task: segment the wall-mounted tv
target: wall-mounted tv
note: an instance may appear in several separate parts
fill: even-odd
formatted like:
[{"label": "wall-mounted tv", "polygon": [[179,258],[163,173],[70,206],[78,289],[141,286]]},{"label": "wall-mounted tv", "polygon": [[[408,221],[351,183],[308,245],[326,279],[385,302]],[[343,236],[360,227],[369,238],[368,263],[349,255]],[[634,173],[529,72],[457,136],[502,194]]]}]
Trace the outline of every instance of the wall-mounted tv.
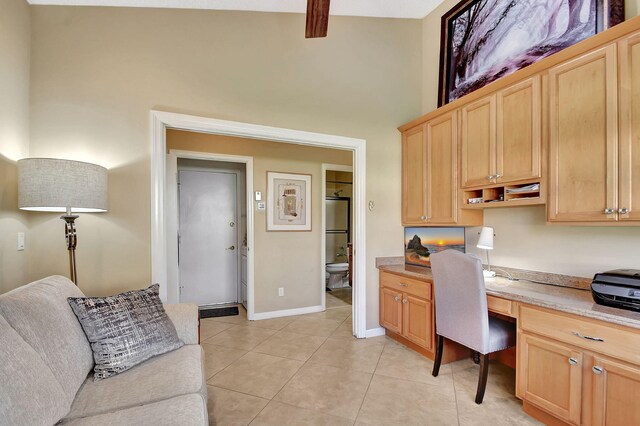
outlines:
[{"label": "wall-mounted tv", "polygon": [[462,227],[406,227],[404,231],[405,259],[406,264],[421,266],[430,266],[429,255],[448,249],[454,249],[465,253],[465,229]]}]

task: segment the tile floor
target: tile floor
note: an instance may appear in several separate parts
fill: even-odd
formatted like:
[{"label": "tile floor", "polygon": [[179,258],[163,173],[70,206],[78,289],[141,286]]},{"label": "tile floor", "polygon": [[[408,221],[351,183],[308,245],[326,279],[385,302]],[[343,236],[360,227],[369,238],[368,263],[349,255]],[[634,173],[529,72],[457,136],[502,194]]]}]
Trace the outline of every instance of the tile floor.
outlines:
[{"label": "tile floor", "polygon": [[215,425],[436,425],[526,425],[538,423],[521,412],[521,403],[514,396],[515,379],[513,370],[498,364],[491,364],[487,390],[483,405],[473,403],[478,367],[469,360],[443,366],[438,378],[431,377],[432,362],[400,345],[385,336],[367,339],[356,339],[351,336],[351,306],[336,294],[327,293],[327,305],[336,306],[321,313],[249,322],[242,307],[240,316],[203,319],[201,323],[202,345],[204,349],[209,398],[208,404],[210,424]]}]

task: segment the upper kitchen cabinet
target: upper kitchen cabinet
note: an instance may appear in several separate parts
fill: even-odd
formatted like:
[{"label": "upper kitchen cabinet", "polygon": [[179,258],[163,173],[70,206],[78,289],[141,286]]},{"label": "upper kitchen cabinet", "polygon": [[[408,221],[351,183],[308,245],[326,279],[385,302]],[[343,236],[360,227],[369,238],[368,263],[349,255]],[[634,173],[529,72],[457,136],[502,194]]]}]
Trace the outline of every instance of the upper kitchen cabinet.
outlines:
[{"label": "upper kitchen cabinet", "polygon": [[425,123],[404,132],[402,145],[403,153],[403,197],[403,224],[420,226],[441,225],[477,225],[482,223],[482,212],[459,211],[458,202],[458,112],[454,110],[435,117]]},{"label": "upper kitchen cabinet", "polygon": [[462,107],[462,120],[461,124],[462,140],[461,158],[462,178],[462,187],[467,188],[491,186],[497,184],[541,178],[541,125],[542,109],[540,76],[536,75]]},{"label": "upper kitchen cabinet", "polygon": [[618,193],[617,157],[618,135],[618,81],[615,44],[610,44],[567,61],[549,70],[549,135],[550,139],[548,220],[563,222],[604,222],[617,220]]},{"label": "upper kitchen cabinet", "polygon": [[620,181],[619,188],[618,218],[622,221],[640,220],[640,31],[620,40],[618,44],[620,71],[619,98],[620,102],[619,115],[620,130],[619,135],[619,149],[620,153],[619,174]]}]

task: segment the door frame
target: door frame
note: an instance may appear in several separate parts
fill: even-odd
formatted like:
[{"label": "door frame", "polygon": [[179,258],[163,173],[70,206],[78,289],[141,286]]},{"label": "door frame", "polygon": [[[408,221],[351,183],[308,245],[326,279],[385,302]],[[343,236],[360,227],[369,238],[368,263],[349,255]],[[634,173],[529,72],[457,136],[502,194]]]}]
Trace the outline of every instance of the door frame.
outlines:
[{"label": "door frame", "polygon": [[[252,157],[233,156],[180,150],[170,150],[168,155],[167,168],[167,176],[176,175],[181,171],[193,171],[230,174],[234,175],[236,180],[236,195],[239,189],[238,182],[239,170],[214,168],[178,168],[177,163],[178,159],[191,159],[218,162],[245,164],[245,192],[247,189],[246,170],[252,162]],[[176,180],[168,179],[167,184],[167,193],[172,194],[175,190],[176,197],[168,196],[167,201],[167,229],[170,230],[169,235],[174,235],[175,228],[175,235],[179,235],[179,189]],[[235,244],[238,249],[236,253],[236,279],[237,283],[236,292],[237,303],[241,303],[241,259],[241,244],[242,238],[239,227],[242,215],[241,198],[236,196],[236,210],[237,214],[236,220],[237,232]],[[168,245],[168,265],[176,265],[175,272],[168,275],[168,288],[175,288],[178,303],[180,303],[180,289],[179,280],[180,276],[177,250],[174,254]]]},{"label": "door frame", "polygon": [[[325,281],[326,273],[326,195],[326,185],[327,181],[326,176],[327,171],[338,171],[353,172],[353,167],[351,166],[326,163],[322,163],[322,201],[321,234],[321,277],[322,275],[321,284],[322,295],[321,298],[321,304],[324,311],[326,308],[326,285]],[[352,200],[354,193],[354,186],[352,183]],[[352,303],[352,314],[354,313],[353,302]]]},{"label": "door frame", "polygon": [[[354,223],[353,237],[354,243],[354,285],[355,291],[353,297],[353,334],[359,338],[366,338],[366,152],[366,141],[361,139],[229,121],[161,111],[150,110],[151,128],[151,212],[151,274],[153,283],[160,283],[160,296],[163,301],[172,303],[176,300],[168,298],[167,278],[168,274],[166,201],[167,197],[167,177],[166,132],[167,128],[223,135],[258,139],[284,143],[349,150],[353,151],[354,183],[353,187]],[[248,320],[254,319],[253,293],[253,232],[248,237],[249,248],[248,257]],[[248,212],[248,231],[249,223],[253,224],[253,206]],[[247,182],[253,182],[253,175],[250,180],[247,170]],[[248,194],[254,195],[252,189]]]}]

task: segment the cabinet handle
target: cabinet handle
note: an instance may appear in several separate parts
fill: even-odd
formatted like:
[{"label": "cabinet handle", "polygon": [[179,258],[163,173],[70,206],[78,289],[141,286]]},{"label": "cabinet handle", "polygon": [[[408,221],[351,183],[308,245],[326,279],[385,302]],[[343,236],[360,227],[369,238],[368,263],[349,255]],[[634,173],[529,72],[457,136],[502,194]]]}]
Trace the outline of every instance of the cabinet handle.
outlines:
[{"label": "cabinet handle", "polygon": [[407,287],[409,285],[405,283],[400,283],[399,286],[403,287]]},{"label": "cabinet handle", "polygon": [[487,175],[487,179],[490,180],[494,179],[496,176],[492,175]]},{"label": "cabinet handle", "polygon": [[497,179],[502,177],[503,175],[500,174],[496,174],[495,177]]},{"label": "cabinet handle", "polygon": [[604,211],[605,214],[608,215],[612,214],[614,213],[614,209],[610,208],[605,208]]},{"label": "cabinet handle", "polygon": [[396,301],[400,301],[400,296],[395,296],[394,299]]},{"label": "cabinet handle", "polygon": [[407,299],[403,299],[402,303],[404,304],[408,303],[408,300]]},{"label": "cabinet handle", "polygon": [[568,360],[569,364],[573,366],[577,365],[578,364],[578,360],[576,358],[570,357]]},{"label": "cabinet handle", "polygon": [[620,208],[618,211],[619,214],[627,214],[629,211],[629,209],[627,208]]},{"label": "cabinet handle", "polygon": [[584,335],[580,334],[582,333],[576,332],[575,331],[571,333],[578,337],[589,340],[594,341],[601,342],[605,342],[605,340],[601,338]]},{"label": "cabinet handle", "polygon": [[601,367],[597,366],[593,366],[592,369],[595,374],[599,375],[603,373],[604,369]]}]

